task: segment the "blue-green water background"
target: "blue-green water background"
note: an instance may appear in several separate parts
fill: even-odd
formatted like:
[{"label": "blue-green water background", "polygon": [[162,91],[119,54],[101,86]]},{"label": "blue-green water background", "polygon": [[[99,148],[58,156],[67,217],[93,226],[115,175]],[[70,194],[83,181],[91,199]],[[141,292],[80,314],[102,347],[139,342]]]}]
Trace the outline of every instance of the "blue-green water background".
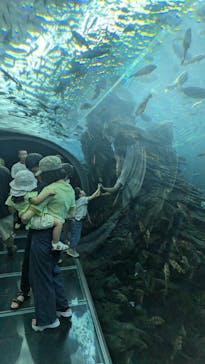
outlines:
[{"label": "blue-green water background", "polygon": [[[0,38],[0,127],[43,137],[60,145],[75,155],[79,160],[83,160],[80,139],[90,114],[98,111],[102,104],[109,109],[116,119],[122,117],[122,108],[126,116],[132,119],[137,127],[147,130],[158,124],[169,122],[173,123],[174,147],[179,155],[187,159],[182,167],[183,172],[187,179],[203,189],[205,159],[197,155],[205,152],[204,139],[204,100],[186,96],[178,86],[171,90],[167,89],[181,73],[187,72],[188,77],[185,86],[203,87],[205,79],[204,67],[205,59],[198,62],[188,63],[194,56],[205,53],[205,6],[202,1],[164,1],[128,0],[118,1],[76,0],[72,1],[54,0],[0,0],[0,19],[1,23]],[[185,64],[181,65],[183,54],[183,41],[185,32],[189,27],[193,33]],[[133,73],[150,63],[157,66],[154,72],[144,76],[129,78]],[[145,97],[151,93],[152,97],[141,117],[135,115],[135,110]]]}]

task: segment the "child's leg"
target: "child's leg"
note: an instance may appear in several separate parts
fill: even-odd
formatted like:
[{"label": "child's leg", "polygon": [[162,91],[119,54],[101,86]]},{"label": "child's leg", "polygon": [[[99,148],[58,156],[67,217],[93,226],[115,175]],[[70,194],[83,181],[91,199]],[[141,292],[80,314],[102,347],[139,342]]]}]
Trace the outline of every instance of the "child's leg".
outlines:
[{"label": "child's leg", "polygon": [[52,248],[54,250],[64,251],[68,249],[68,245],[61,242],[60,239],[63,223],[60,221],[56,219],[54,219],[53,231],[53,235]]},{"label": "child's leg", "polygon": [[35,212],[30,209],[27,209],[27,211],[25,213],[21,215],[21,219],[22,223],[26,224],[35,214]]},{"label": "child's leg", "polygon": [[56,219],[54,219],[54,223],[53,227],[54,225],[53,232],[53,242],[54,244],[59,242],[60,240],[61,233],[63,224],[62,222]]}]

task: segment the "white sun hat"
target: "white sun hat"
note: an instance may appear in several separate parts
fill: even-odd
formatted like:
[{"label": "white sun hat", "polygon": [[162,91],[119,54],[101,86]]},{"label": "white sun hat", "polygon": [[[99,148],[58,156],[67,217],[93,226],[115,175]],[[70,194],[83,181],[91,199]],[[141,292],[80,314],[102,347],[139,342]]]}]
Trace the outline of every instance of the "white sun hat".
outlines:
[{"label": "white sun hat", "polygon": [[14,180],[10,183],[11,190],[10,191],[10,193],[11,195],[17,197],[25,195],[26,192],[30,192],[37,188],[37,180],[33,174],[33,173],[28,170],[22,170],[16,173]]}]

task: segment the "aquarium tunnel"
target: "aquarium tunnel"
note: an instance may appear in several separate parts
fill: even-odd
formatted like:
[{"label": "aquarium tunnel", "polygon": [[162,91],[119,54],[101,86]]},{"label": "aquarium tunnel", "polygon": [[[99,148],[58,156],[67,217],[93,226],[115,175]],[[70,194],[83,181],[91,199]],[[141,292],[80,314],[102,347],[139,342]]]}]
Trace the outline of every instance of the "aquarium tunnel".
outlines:
[{"label": "aquarium tunnel", "polygon": [[[13,219],[11,212],[4,216],[6,198],[0,202],[0,364],[205,364],[205,358],[205,167],[205,72],[205,3],[201,0],[0,0],[0,176],[9,176],[12,166],[19,161],[18,152],[39,153],[44,157],[56,156],[73,167],[73,173],[66,185],[74,195],[75,186],[86,192],[87,214],[78,221],[77,212],[64,225],[65,242],[72,241],[72,221],[82,222],[82,230],[78,245],[62,252],[52,271],[52,286],[56,281],[57,271],[61,273],[68,305],[58,319],[45,325],[31,322],[36,317],[40,317],[38,309],[46,294],[36,294],[42,282],[31,278],[38,269],[39,256],[34,265],[27,267],[27,276],[32,286],[30,297],[22,295],[22,278],[25,256],[28,262],[32,262],[34,242],[29,234],[35,237],[35,229],[26,230],[16,214],[9,239],[5,238],[8,227],[6,218]],[[5,189],[4,177],[0,177],[0,197]],[[55,252],[48,254],[46,259],[54,263]],[[39,230],[39,237],[47,234],[48,228]],[[69,306],[72,310],[72,318],[62,314],[69,311]],[[57,306],[59,294],[56,287],[55,296]],[[46,303],[40,313],[45,314],[47,307]],[[72,248],[76,256],[68,255]],[[46,280],[45,270],[41,280]],[[11,307],[13,299],[17,307]]]}]

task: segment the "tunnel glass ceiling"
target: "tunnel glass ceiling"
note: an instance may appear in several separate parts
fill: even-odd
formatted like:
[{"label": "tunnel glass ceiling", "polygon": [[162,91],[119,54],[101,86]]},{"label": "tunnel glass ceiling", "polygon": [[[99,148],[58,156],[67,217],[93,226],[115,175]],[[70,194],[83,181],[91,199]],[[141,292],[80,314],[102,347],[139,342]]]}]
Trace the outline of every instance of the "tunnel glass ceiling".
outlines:
[{"label": "tunnel glass ceiling", "polygon": [[[126,102],[130,97],[128,92],[132,91],[132,100],[136,105],[150,89],[156,96],[152,112],[156,116],[154,122],[162,121],[165,117],[161,102],[163,97],[167,97],[164,87],[163,80],[169,85],[175,76],[180,72],[179,66],[180,62],[176,54],[182,52],[181,45],[184,32],[192,19],[200,23],[204,16],[199,10],[202,3],[185,0],[181,1],[168,1],[128,0],[118,1],[108,0],[104,1],[90,0],[34,0],[0,0],[0,17],[1,21],[0,42],[0,54],[1,58],[0,73],[0,94],[1,128],[8,128],[42,136],[55,141],[68,148],[79,146],[79,140],[85,124],[85,118],[91,111],[95,111],[105,98],[117,90],[118,95]],[[158,66],[158,71],[137,84],[130,76],[139,69],[150,64]],[[174,70],[170,71],[165,69],[170,53],[176,63]],[[174,40],[175,50],[170,44]],[[74,153],[80,153],[78,147]],[[159,104],[163,115],[159,115],[160,111]],[[164,94],[159,95],[162,89]]]}]

